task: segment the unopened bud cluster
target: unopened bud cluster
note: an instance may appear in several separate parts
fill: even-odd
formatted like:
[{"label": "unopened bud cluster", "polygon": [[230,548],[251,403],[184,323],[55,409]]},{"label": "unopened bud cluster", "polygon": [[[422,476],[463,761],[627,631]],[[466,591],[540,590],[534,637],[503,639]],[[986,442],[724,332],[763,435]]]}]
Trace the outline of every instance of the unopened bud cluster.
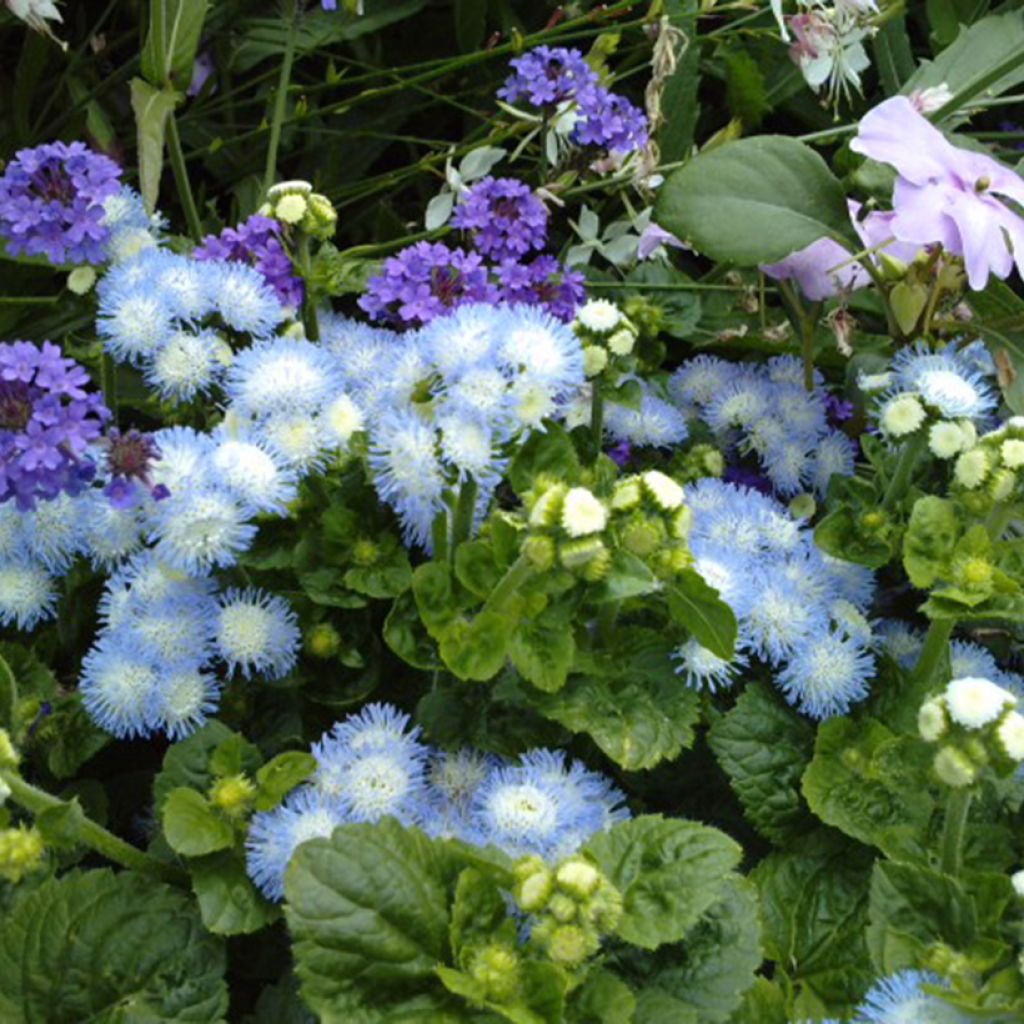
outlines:
[{"label": "unopened bud cluster", "polygon": [[269,189],[266,202],[260,209],[260,214],[273,218],[286,225],[295,227],[320,240],[328,240],[334,235],[337,222],[337,213],[327,196],[314,192],[309,182],[295,180],[279,183]]},{"label": "unopened bud cluster", "polygon": [[592,299],[579,309],[573,326],[583,345],[584,370],[587,377],[595,377],[603,373],[610,367],[618,371],[627,371],[633,368],[633,362],[629,358],[633,353],[638,337],[637,328],[614,303],[604,299]]},{"label": "unopened bud cluster", "polygon": [[614,931],[621,917],[622,901],[619,891],[593,864],[581,857],[572,857],[552,868],[535,856],[519,861],[515,868],[516,883],[513,895],[520,909],[531,915],[530,943],[541,950],[552,962],[570,969],[578,968],[599,950],[602,937]]},{"label": "unopened bud cluster", "polygon": [[34,827],[20,827],[0,829],[0,877],[11,883],[18,883],[26,876],[42,866],[45,853],[45,845],[41,833]]},{"label": "unopened bud cluster", "polygon": [[956,789],[972,785],[986,766],[991,766],[1001,775],[1010,774],[1024,759],[1024,716],[1017,711],[1014,695],[990,680],[977,677],[964,677],[950,681],[943,694],[925,701],[918,712],[919,734],[928,742],[940,745],[933,762],[934,772],[943,783]]},{"label": "unopened bud cluster", "polygon": [[251,809],[257,793],[257,787],[244,773],[218,779],[212,786],[209,793],[212,804],[221,810],[228,816],[234,818],[244,817]]},{"label": "unopened bud cluster", "polygon": [[958,455],[954,467],[954,489],[974,513],[983,513],[995,503],[1003,502],[1019,494],[1021,471],[1024,466],[1024,417],[1013,417],[999,428],[977,438]]},{"label": "unopened bud cluster", "polygon": [[666,474],[653,470],[617,480],[609,498],[603,500],[586,487],[540,481],[528,501],[528,536],[522,551],[538,569],[544,571],[558,565],[589,582],[598,582],[605,577],[611,565],[613,549],[620,548],[645,561],[659,577],[668,578],[686,568],[692,560],[686,542],[692,516],[684,504],[682,487]]}]

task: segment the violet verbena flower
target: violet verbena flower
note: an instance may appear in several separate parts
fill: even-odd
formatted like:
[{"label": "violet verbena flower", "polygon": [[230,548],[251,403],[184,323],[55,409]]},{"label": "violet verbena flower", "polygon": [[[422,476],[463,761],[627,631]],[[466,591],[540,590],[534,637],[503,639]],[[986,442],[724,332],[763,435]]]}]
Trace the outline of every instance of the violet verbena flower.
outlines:
[{"label": "violet verbena flower", "polygon": [[95,474],[95,465],[85,454],[88,444],[100,436],[103,423],[111,415],[99,396],[83,390],[90,380],[85,370],[71,359],[64,358],[57,346],[44,341],[40,349],[28,342],[0,343],[0,504],[14,497],[20,509],[31,509],[37,499],[51,500],[63,492],[74,495],[80,492]]},{"label": "violet verbena flower", "polygon": [[150,478],[152,464],[161,458],[160,449],[153,436],[133,429],[123,433],[116,428],[111,428],[104,441],[106,461],[111,478],[103,492],[114,507],[124,509],[133,507],[141,501],[143,488],[156,500],[162,500],[170,495],[168,488],[164,484],[154,485]]},{"label": "violet verbena flower", "polygon": [[543,248],[547,233],[548,212],[543,203],[525,183],[512,178],[495,178],[489,175],[473,185],[461,198],[452,217],[453,226],[471,232],[475,247],[481,252],[493,259],[517,258],[535,250]]},{"label": "violet verbena flower", "polygon": [[586,62],[579,50],[561,47],[540,46],[509,62],[515,73],[509,77],[496,95],[510,103],[525,99],[535,107],[552,106],[564,101],[577,98],[579,94],[598,87],[598,76]]},{"label": "violet verbena flower", "polygon": [[119,191],[121,170],[112,160],[91,150],[80,142],[55,142],[18,151],[0,178],[0,235],[6,238],[10,252],[15,255],[44,256],[54,264],[101,263],[105,258],[105,248],[110,232],[104,224],[104,201]]},{"label": "violet verbena flower", "polygon": [[581,145],[594,145],[617,153],[626,154],[647,146],[649,136],[648,122],[645,114],[628,100],[600,86],[579,95],[577,99],[579,118],[572,134],[572,140]]},{"label": "violet verbena flower", "polygon": [[280,239],[281,225],[277,220],[257,214],[250,217],[236,228],[227,228],[218,236],[208,235],[194,251],[194,258],[201,261],[233,261],[251,265],[261,274],[283,305],[298,308],[303,303],[303,280],[295,275],[293,265]]},{"label": "violet verbena flower", "polygon": [[554,256],[543,254],[526,264],[513,260],[505,260],[494,270],[500,289],[499,300],[511,304],[540,305],[558,319],[569,322],[574,318],[577,308],[585,301],[584,276],[582,272],[570,269],[562,264]]},{"label": "violet verbena flower", "polygon": [[947,252],[963,257],[971,289],[984,289],[990,274],[1006,279],[1016,262],[1018,272],[1024,275],[1024,220],[1002,197],[1024,205],[1024,179],[988,155],[955,147],[904,97],[896,96],[878,105],[861,120],[858,135],[851,143],[852,150],[894,167],[898,174],[893,194],[892,232],[897,239],[921,245],[940,243]]},{"label": "violet verbena flower", "polygon": [[423,241],[406,248],[384,262],[383,273],[368,280],[366,293],[357,301],[373,320],[384,320],[404,326],[420,326],[460,305],[471,302],[493,303],[498,297],[497,289],[490,282],[481,255],[458,248],[452,249],[443,244]]}]

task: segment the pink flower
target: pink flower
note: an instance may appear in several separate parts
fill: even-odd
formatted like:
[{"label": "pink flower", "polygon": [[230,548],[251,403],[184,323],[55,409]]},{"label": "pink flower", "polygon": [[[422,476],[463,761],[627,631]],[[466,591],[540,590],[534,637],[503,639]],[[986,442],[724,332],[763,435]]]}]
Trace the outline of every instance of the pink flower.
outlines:
[{"label": "pink flower", "polygon": [[1024,179],[988,155],[956,147],[916,110],[909,98],[896,96],[875,107],[861,121],[858,135],[851,143],[852,150],[894,167],[898,173],[893,195],[892,233],[898,240],[918,245],[941,244],[948,253],[963,257],[971,289],[984,289],[990,274],[1005,279],[1013,269],[1015,258],[1018,271],[1024,275],[1024,221],[1002,198],[1024,205]]}]

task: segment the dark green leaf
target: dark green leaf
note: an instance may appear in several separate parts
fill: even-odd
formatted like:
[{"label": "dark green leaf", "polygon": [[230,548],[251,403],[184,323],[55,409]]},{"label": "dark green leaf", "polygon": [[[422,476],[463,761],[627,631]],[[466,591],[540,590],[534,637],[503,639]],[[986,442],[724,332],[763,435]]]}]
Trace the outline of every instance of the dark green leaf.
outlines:
[{"label": "dark green leaf", "polygon": [[200,41],[208,5],[206,0],[151,0],[149,7],[149,26],[141,57],[142,74],[153,86],[166,86],[179,91],[187,89],[191,82],[193,65]]},{"label": "dark green leaf", "polygon": [[571,1004],[569,1019],[575,1024],[627,1024],[634,1019],[633,1015],[636,1008],[636,998],[627,984],[607,970],[597,969],[589,972],[585,983],[575,995]]},{"label": "dark green leaf", "polygon": [[214,779],[209,764],[212,754],[223,741],[232,735],[232,731],[219,721],[211,720],[186,739],[172,745],[165,754],[161,771],[154,781],[154,802],[156,810],[160,811],[167,796],[174,788],[182,786],[205,791]]},{"label": "dark green leaf", "polygon": [[735,616],[731,609],[719,596],[717,591],[706,583],[698,573],[688,568],[675,576],[673,582],[666,587],[669,612],[674,621],[688,630],[700,644],[719,657],[729,660],[733,657],[738,628]]},{"label": "dark green leaf", "polygon": [[246,873],[244,862],[238,852],[224,851],[192,860],[189,865],[192,878],[192,887],[197,899],[203,923],[208,931],[218,935],[231,935],[246,934],[257,931],[274,921],[280,914],[279,908],[267,900],[258,892]]},{"label": "dark green leaf", "polygon": [[665,819],[658,815],[644,815],[593,836],[586,847],[601,869],[622,893],[624,913],[616,933],[624,940],[646,949],[681,940],[711,905],[721,898],[729,873],[737,865],[741,852],[739,846],[721,831],[700,824],[678,819]]},{"label": "dark green leaf", "polygon": [[453,12],[456,39],[461,53],[475,52],[482,44],[486,28],[486,20],[488,0],[453,0]]},{"label": "dark green leaf", "polygon": [[654,217],[660,225],[710,258],[748,266],[777,261],[823,237],[846,241],[852,232],[843,188],[817,153],[794,139],[781,136],[760,136],[729,143],[701,153],[671,175],[659,191]]},{"label": "dark green leaf", "polygon": [[873,47],[880,78],[887,97],[898,93],[903,82],[910,78],[916,67],[907,31],[905,13],[900,10],[886,19],[874,36]]},{"label": "dark green leaf", "polygon": [[522,676],[539,689],[551,693],[558,691],[564,686],[574,659],[576,647],[571,616],[572,608],[548,607],[539,618],[521,621],[512,634],[508,649],[508,653],[512,663]]}]

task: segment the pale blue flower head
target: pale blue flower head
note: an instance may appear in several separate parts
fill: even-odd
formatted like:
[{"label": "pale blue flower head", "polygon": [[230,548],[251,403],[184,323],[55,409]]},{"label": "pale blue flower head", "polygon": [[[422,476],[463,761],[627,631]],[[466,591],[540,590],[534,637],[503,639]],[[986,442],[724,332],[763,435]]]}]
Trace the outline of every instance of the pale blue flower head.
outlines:
[{"label": "pale blue flower head", "polygon": [[179,664],[198,666],[210,655],[213,626],[213,616],[216,605],[208,595],[179,591],[159,600],[145,602],[137,600],[132,602],[132,617],[116,631],[117,637],[131,642],[134,649],[158,665]]},{"label": "pale blue flower head", "polygon": [[773,485],[775,492],[784,497],[791,497],[804,491],[813,474],[813,455],[814,441],[805,435],[798,433],[790,433],[787,438],[768,448],[763,457],[763,465],[766,473]]},{"label": "pale blue flower head", "polygon": [[503,762],[496,756],[469,749],[464,749],[456,752],[434,751],[429,754],[427,765],[427,795],[429,803],[423,826],[429,835],[468,840],[472,839],[469,817],[475,793],[491,771]]},{"label": "pale blue flower head", "polygon": [[207,393],[221,382],[227,368],[225,359],[230,356],[230,351],[220,334],[211,330],[194,331],[179,328],[171,332],[163,343],[150,357],[144,366],[143,373],[146,383],[166,401],[190,401],[199,395]]},{"label": "pale blue flower head", "polygon": [[950,656],[951,678],[956,679],[967,677],[981,678],[996,680],[1001,671],[995,658],[987,648],[973,642],[954,638],[950,644]]},{"label": "pale blue flower head", "polygon": [[243,432],[236,435],[219,427],[211,437],[211,444],[207,457],[209,474],[238,499],[245,508],[255,513],[285,514],[289,503],[297,497],[297,475],[269,445],[266,441]]},{"label": "pale blue flower head", "polygon": [[874,673],[874,659],[870,652],[855,640],[829,630],[815,629],[799,642],[787,665],[776,677],[776,683],[788,702],[810,716],[820,720],[847,713],[851,705],[866,698],[869,692],[868,684]]},{"label": "pale blue flower head", "polygon": [[120,740],[151,735],[154,729],[151,713],[153,695],[159,682],[160,672],[151,659],[135,645],[118,635],[107,634],[89,651],[83,660],[79,688],[85,710],[98,726]]},{"label": "pale blue flower head", "polygon": [[212,307],[204,265],[167,249],[151,248],[142,252],[137,258],[138,264],[143,270],[150,288],[159,293],[174,316],[184,321],[197,322],[212,311]]},{"label": "pale blue flower head", "polygon": [[668,447],[680,444],[688,438],[688,429],[685,417],[677,408],[662,398],[647,384],[643,384],[643,391],[639,410],[612,402],[605,406],[605,425],[607,433],[617,442],[627,441],[636,446],[645,447]]},{"label": "pale blue flower head", "polygon": [[37,502],[34,507],[21,513],[20,549],[26,557],[38,562],[50,572],[60,576],[67,571],[78,556],[86,551],[86,539],[83,520],[83,494],[75,497],[62,493],[52,500]]},{"label": "pale blue flower head", "polygon": [[827,619],[823,609],[809,606],[801,589],[788,579],[777,575],[766,575],[761,590],[760,598],[751,611],[746,620],[751,650],[763,659],[776,666],[788,658],[811,637],[827,630]]},{"label": "pale blue flower head", "polygon": [[286,318],[286,312],[273,289],[259,271],[243,263],[234,261],[202,262],[203,278],[209,302],[229,328],[259,338],[268,337]]},{"label": "pale blue flower head", "polygon": [[959,353],[948,348],[941,353],[933,353],[923,342],[898,352],[892,363],[897,389],[917,392],[923,401],[947,418],[960,418],[983,419],[995,412],[999,401],[992,387],[970,362]]},{"label": "pale blue flower head", "polygon": [[280,901],[284,899],[284,876],[291,857],[300,844],[313,838],[329,838],[337,826],[346,822],[337,802],[312,787],[304,786],[293,791],[277,809],[254,814],[246,840],[246,865],[249,876],[269,900]]},{"label": "pale blue flower head", "polygon": [[297,660],[300,641],[298,621],[294,611],[283,598],[254,588],[242,590],[230,589],[222,595],[211,622],[215,653],[227,664],[229,673],[238,673],[247,680],[258,673],[269,679],[282,678],[293,668]]},{"label": "pale blue flower head", "polygon": [[825,497],[831,478],[835,475],[847,477],[853,475],[857,448],[856,444],[842,432],[837,430],[830,430],[816,441],[812,458],[810,481],[814,488],[820,496]]},{"label": "pale blue flower head", "polygon": [[485,304],[468,304],[458,308],[447,316],[436,318],[421,331],[421,344],[430,361],[444,378],[454,380],[470,368],[481,365],[494,365],[498,352],[498,340],[507,314],[497,307]]},{"label": "pale blue flower head", "polygon": [[701,645],[695,637],[690,637],[672,652],[672,657],[677,662],[674,672],[682,677],[687,687],[700,691],[714,692],[731,687],[736,680],[739,672],[748,664],[748,658],[743,651],[737,649],[732,659],[725,659]]},{"label": "pale blue flower head", "polygon": [[[781,355],[770,358],[763,364],[767,379],[776,384],[782,384],[789,385],[803,389],[805,372],[803,360],[799,357],[794,355]],[[814,385],[819,388],[824,385],[824,376],[816,368],[813,372]]]},{"label": "pale blue flower head", "polygon": [[287,470],[300,477],[321,469],[326,465],[335,447],[333,443],[334,435],[320,415],[316,415],[303,411],[291,413],[277,413],[252,422],[248,437],[274,454],[275,460]]},{"label": "pale blue flower head", "polygon": [[773,389],[755,373],[741,368],[736,370],[731,378],[712,398],[705,410],[704,417],[715,433],[724,434],[735,428],[746,429],[773,409]]},{"label": "pale blue flower head", "polygon": [[502,457],[498,440],[491,426],[482,415],[457,409],[444,409],[438,414],[437,425],[440,431],[440,444],[441,458],[444,463],[453,467],[460,482],[470,478],[485,486],[496,486],[509,460]]},{"label": "pale blue flower head", "polygon": [[40,564],[24,558],[0,558],[0,626],[28,630],[55,615],[57,602],[56,581]]},{"label": "pale blue flower head", "polygon": [[863,611],[867,610],[874,596],[876,585],[875,573],[866,566],[834,557],[821,552],[821,558],[826,569],[831,576],[839,596]]},{"label": "pale blue flower head", "polygon": [[735,364],[711,355],[699,355],[681,364],[674,372],[670,378],[667,385],[669,394],[678,405],[691,405],[706,406],[720,393],[733,378],[736,372]]},{"label": "pale blue flower head", "polygon": [[140,275],[137,260],[111,267],[100,283],[97,290],[99,300],[97,331],[104,344],[105,350],[116,360],[139,365],[153,356],[174,332],[174,311],[161,291],[153,288],[144,274]]},{"label": "pale blue flower head", "polygon": [[930,972],[904,970],[876,981],[866,995],[858,1010],[855,1024],[966,1024],[970,1018],[939,998],[922,990],[925,984],[948,989],[949,984],[939,976]]},{"label": "pale blue flower head", "polygon": [[173,741],[184,739],[201,727],[218,708],[220,699],[220,685],[215,676],[200,666],[185,662],[168,666],[160,673],[157,683],[150,696],[147,717],[153,728],[164,733]]},{"label": "pale blue flower head", "polygon": [[151,478],[154,484],[165,486],[172,496],[179,492],[211,484],[208,457],[212,448],[209,435],[199,433],[192,428],[177,426],[154,431],[152,437],[161,455],[152,465]]},{"label": "pale blue flower head", "polygon": [[545,387],[554,396],[565,397],[582,387],[585,381],[581,342],[571,327],[552,316],[541,307],[522,305],[505,307],[497,327],[497,350],[499,359],[512,371],[526,378],[532,385]]},{"label": "pale blue flower head", "polygon": [[257,530],[240,502],[227,489],[201,486],[193,490],[182,490],[156,504],[152,537],[156,540],[155,554],[172,568],[193,575],[201,575],[215,568],[224,568],[235,564],[239,555],[251,545]]},{"label": "pale blue flower head", "polygon": [[225,391],[235,411],[243,416],[261,417],[284,414],[313,414],[341,388],[334,359],[322,348],[309,342],[290,338],[276,338],[259,342],[237,354],[228,372]]}]

